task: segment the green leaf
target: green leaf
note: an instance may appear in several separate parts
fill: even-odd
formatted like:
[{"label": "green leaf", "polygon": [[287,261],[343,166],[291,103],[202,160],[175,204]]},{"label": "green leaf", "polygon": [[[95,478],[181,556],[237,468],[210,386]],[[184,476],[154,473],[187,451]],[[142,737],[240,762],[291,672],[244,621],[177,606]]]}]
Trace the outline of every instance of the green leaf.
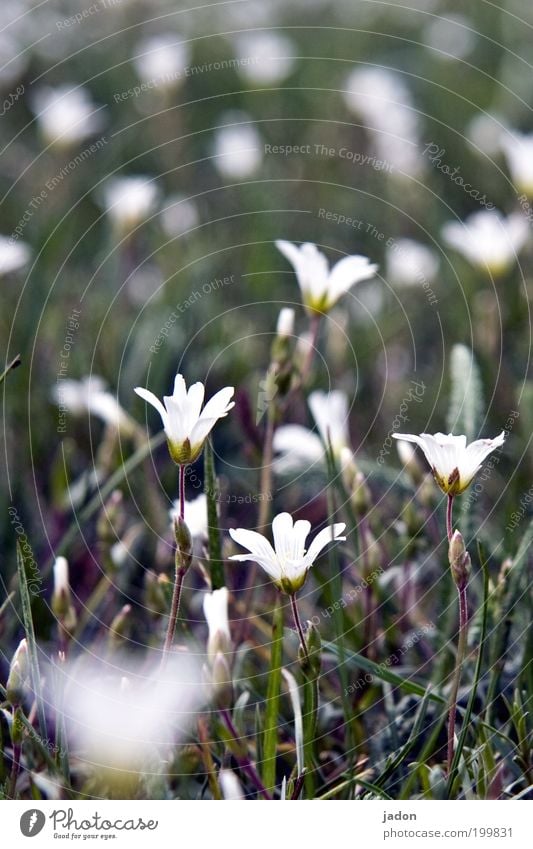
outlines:
[{"label": "green leaf", "polygon": [[23,554],[19,543],[17,543],[17,568],[23,620],[27,642],[31,684],[35,697],[39,727],[42,739],[46,739],[46,724],[41,686],[41,682],[38,659],[38,651],[36,642],[32,616],[31,603]]},{"label": "green leaf", "polygon": [[213,590],[218,589],[225,586],[225,579],[220,536],[217,503],[218,488],[214,465],[213,451],[211,442],[207,439],[204,449],[204,460],[205,492],[207,500],[208,528],[208,539],[209,561],[208,565]]},{"label": "green leaf", "polygon": [[283,608],[281,599],[278,595],[273,612],[271,652],[270,670],[268,679],[264,723],[263,752],[263,783],[267,789],[272,792],[275,786],[276,778],[276,757],[278,741],[278,718],[282,671],[283,635]]}]

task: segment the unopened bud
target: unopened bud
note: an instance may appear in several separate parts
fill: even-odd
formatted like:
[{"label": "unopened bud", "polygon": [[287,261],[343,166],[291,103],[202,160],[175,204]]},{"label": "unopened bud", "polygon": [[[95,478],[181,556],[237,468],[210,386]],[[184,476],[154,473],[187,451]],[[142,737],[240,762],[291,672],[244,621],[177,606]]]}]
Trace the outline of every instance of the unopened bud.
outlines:
[{"label": "unopened bud", "polygon": [[372,503],[371,494],[364,475],[358,471],[355,476],[351,498],[351,503],[356,514],[359,516],[365,515],[369,510]]},{"label": "unopened bud", "polygon": [[322,647],[320,633],[317,627],[308,619],[305,637],[305,643],[307,654],[307,658],[300,644],[298,658],[303,671],[306,676],[312,679],[316,679],[320,676],[321,666],[321,649]]},{"label": "unopened bud", "polygon": [[293,335],[294,327],[295,311],[291,308],[282,308],[279,314],[277,324],[277,336],[280,338],[287,338]]},{"label": "unopened bud", "polygon": [[471,564],[470,556],[467,552],[462,534],[457,529],[453,534],[449,544],[449,561],[453,579],[458,588],[464,588],[470,574]]},{"label": "unopened bud", "polygon": [[379,545],[371,530],[367,528],[364,535],[361,540],[361,545],[364,546],[361,556],[361,560],[362,568],[361,572],[363,578],[367,579],[376,572],[380,572],[382,565],[382,557]]},{"label": "unopened bud", "polygon": [[177,546],[176,555],[176,564],[178,569],[182,572],[187,571],[191,564],[192,560],[193,542],[191,533],[185,521],[179,517],[176,517],[174,523],[175,537]]},{"label": "unopened bud", "polygon": [[18,705],[23,702],[26,690],[26,683],[29,671],[27,643],[26,639],[22,639],[12,659],[10,666],[9,674],[6,686],[6,697],[8,702],[13,705]]},{"label": "unopened bud", "polygon": [[233,687],[232,676],[228,662],[225,656],[220,651],[215,657],[211,665],[210,676],[216,703],[218,707],[227,709],[231,708],[233,701]]},{"label": "unopened bud", "polygon": [[511,558],[506,558],[502,563],[498,577],[498,584],[503,585],[506,583],[508,576],[512,568],[513,562]]},{"label": "unopened bud", "polygon": [[69,569],[67,560],[63,557],[57,557],[54,566],[54,589],[51,602],[52,610],[61,626],[67,631],[72,631],[76,624],[76,613],[71,600],[69,580]]}]

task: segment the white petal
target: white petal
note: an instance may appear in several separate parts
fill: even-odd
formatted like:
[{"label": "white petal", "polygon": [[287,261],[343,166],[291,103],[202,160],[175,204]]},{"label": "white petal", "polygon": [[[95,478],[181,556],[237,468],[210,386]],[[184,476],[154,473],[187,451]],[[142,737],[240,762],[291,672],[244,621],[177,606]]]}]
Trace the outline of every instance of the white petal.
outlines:
[{"label": "white petal", "polygon": [[230,529],[229,532],[232,539],[238,544],[248,549],[251,556],[245,555],[233,555],[230,559],[254,559],[258,558],[257,562],[262,561],[271,563],[273,569],[279,574],[279,566],[275,551],[267,539],[261,534],[257,532],[244,529]]},{"label": "white petal", "polygon": [[168,427],[167,434],[169,438],[177,443],[182,443],[191,436],[187,429],[182,404],[176,400],[174,396],[164,396],[164,401],[167,413],[168,423]]},{"label": "white petal", "polygon": [[217,419],[226,415],[234,406],[234,402],[231,402],[234,392],[234,387],[225,387],[217,392],[206,404],[201,414],[200,419],[207,418],[213,418]]},{"label": "white petal", "polygon": [[199,449],[203,444],[211,431],[219,419],[217,418],[205,418],[201,417],[194,426],[190,435],[190,441],[193,452]]},{"label": "white petal", "polygon": [[369,262],[367,257],[357,255],[345,257],[336,263],[331,270],[329,277],[328,288],[328,300],[331,305],[335,303],[338,299],[354,285],[365,280],[372,278],[377,270],[378,266]]},{"label": "white petal", "polygon": [[282,564],[286,559],[290,559],[292,550],[293,540],[293,520],[291,514],[284,512],[275,516],[272,522],[272,531],[274,542],[274,548],[278,559]]},{"label": "white petal", "polygon": [[173,396],[178,403],[183,404],[185,403],[187,397],[187,393],[186,384],[183,376],[178,373],[175,377],[173,391]]},{"label": "white petal", "polygon": [[190,434],[194,426],[200,417],[200,413],[204,397],[204,386],[201,382],[197,382],[189,388],[186,399],[184,403],[184,414],[186,430]]},{"label": "white petal", "polygon": [[479,439],[468,445],[464,454],[460,468],[461,484],[465,485],[470,482],[488,455],[503,445],[505,438],[505,431],[502,431],[500,435],[493,439]]},{"label": "white petal", "polygon": [[168,419],[167,412],[161,401],[150,391],[140,387],[136,387],[134,390],[141,398],[152,405],[159,413],[161,417],[165,431],[168,432]]},{"label": "white petal", "polygon": [[346,527],[345,523],[337,523],[326,528],[319,532],[312,542],[305,556],[305,560],[310,567],[315,561],[325,546],[332,542],[339,541],[343,541],[347,538],[341,535]]},{"label": "white petal", "polygon": [[275,431],[273,445],[274,452],[282,455],[274,460],[274,469],[276,473],[282,474],[310,466],[322,460],[324,455],[323,445],[319,437],[310,430],[300,425],[283,425]]},{"label": "white petal", "polygon": [[205,593],[203,601],[203,607],[204,613],[208,626],[210,635],[214,635],[217,631],[221,631],[229,640],[230,636],[228,614],[228,590],[226,586],[209,593]]}]

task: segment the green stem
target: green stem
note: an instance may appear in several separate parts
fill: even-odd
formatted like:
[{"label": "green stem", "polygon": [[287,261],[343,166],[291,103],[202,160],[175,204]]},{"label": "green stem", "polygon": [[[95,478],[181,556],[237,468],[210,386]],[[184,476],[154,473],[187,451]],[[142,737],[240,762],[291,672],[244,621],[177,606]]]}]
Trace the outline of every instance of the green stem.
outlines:
[{"label": "green stem", "polygon": [[263,760],[263,783],[268,790],[273,790],[276,782],[276,761],[278,738],[278,719],[282,672],[283,636],[283,607],[279,596],[274,607],[273,616],[270,671],[268,681],[264,725]]},{"label": "green stem", "polygon": [[448,726],[447,767],[448,774],[451,773],[454,756],[454,743],[457,700],[461,675],[463,661],[466,653],[468,625],[467,586],[466,582],[457,587],[458,591],[459,607],[459,636],[455,667],[450,700]]}]

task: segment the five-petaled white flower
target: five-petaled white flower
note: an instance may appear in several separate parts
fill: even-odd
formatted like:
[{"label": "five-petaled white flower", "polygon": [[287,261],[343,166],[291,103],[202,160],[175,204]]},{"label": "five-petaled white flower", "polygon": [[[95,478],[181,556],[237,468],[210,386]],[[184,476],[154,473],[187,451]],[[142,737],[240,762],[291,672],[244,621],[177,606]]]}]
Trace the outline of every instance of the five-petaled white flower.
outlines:
[{"label": "five-petaled white flower", "polygon": [[503,430],[500,435],[492,439],[479,439],[467,445],[467,439],[465,435],[455,436],[451,434],[447,435],[439,432],[434,435],[424,433],[419,435],[394,433],[393,437],[400,440],[416,443],[422,450],[431,468],[436,481],[445,494],[452,496],[460,494],[467,488],[489,454],[504,443],[505,434]]},{"label": "five-petaled white flower", "polygon": [[332,542],[343,541],[346,537],[340,536],[346,527],[345,523],[338,523],[323,529],[319,532],[306,551],[305,544],[312,525],[306,520],[299,520],[293,523],[293,519],[289,513],[284,512],[276,516],[272,523],[274,546],[260,533],[244,529],[230,529],[230,535],[235,542],[248,549],[250,553],[233,555],[230,559],[241,561],[251,560],[257,562],[267,573],[279,589],[291,595],[297,592],[304,583],[308,572],[325,546]]},{"label": "five-petaled white flower", "polygon": [[203,608],[209,631],[207,647],[209,659],[212,663],[219,652],[223,654],[228,653],[231,647],[231,637],[229,628],[228,609],[228,590],[226,586],[204,595]]},{"label": "five-petaled white flower", "polygon": [[301,292],[304,305],[310,313],[327,313],[342,296],[355,284],[373,277],[378,267],[370,262],[368,258],[360,255],[343,257],[330,269],[326,256],[313,243],[305,243],[299,246],[285,240],[276,240],[276,246],[293,266]]},{"label": "five-petaled white flower", "polygon": [[518,253],[524,245],[528,236],[528,223],[525,217],[519,213],[513,213],[506,218],[496,210],[484,210],[472,214],[463,223],[449,222],[442,228],[442,236],[447,243],[461,253],[471,264],[496,275],[504,274],[516,259]]},{"label": "five-petaled white flower", "polygon": [[215,394],[202,409],[205,389],[201,382],[194,383],[188,390],[182,374],[177,374],[175,378],[173,394],[163,398],[164,405],[150,390],[138,387],[134,391],[157,410],[161,417],[168,442],[170,454],[177,465],[184,465],[194,462],[200,455],[207,437],[218,420],[227,415],[234,405],[231,399],[234,392],[234,387],[225,387]]}]

